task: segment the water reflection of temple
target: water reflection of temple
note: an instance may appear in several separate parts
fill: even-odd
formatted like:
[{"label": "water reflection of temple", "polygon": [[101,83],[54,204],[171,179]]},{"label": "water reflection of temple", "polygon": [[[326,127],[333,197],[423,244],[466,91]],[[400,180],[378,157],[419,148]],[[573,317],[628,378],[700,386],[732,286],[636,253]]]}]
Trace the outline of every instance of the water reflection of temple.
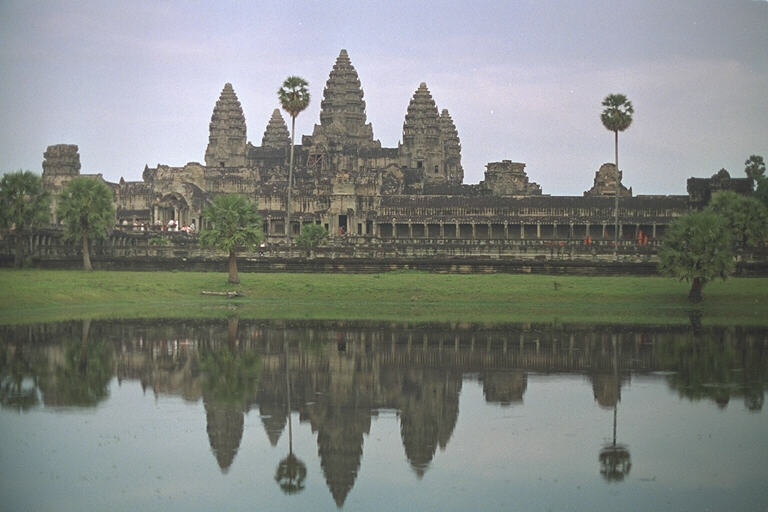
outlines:
[{"label": "water reflection of temple", "polygon": [[165,321],[160,328],[156,322],[94,322],[86,328],[80,321],[53,325],[0,328],[0,367],[2,371],[2,406],[23,409],[38,405],[90,406],[107,398],[110,379],[139,381],[146,393],[175,395],[204,405],[209,442],[219,467],[225,473],[235,460],[244,433],[244,415],[257,410],[270,445],[276,446],[287,427],[289,410],[316,433],[321,468],[334,501],[341,507],[355,483],[363,456],[364,441],[379,410],[394,410],[398,412],[404,454],[418,478],[425,474],[439,449],[447,448],[457,422],[463,378],[481,381],[486,402],[505,407],[523,403],[530,373],[580,373],[589,381],[597,406],[616,410],[623,384],[634,374],[665,370],[669,386],[688,399],[707,399],[721,405],[740,397],[750,410],[762,408],[768,364],[768,332],[758,329],[715,329],[695,336],[686,329],[642,329],[517,326],[432,326],[426,329],[374,324],[231,321]]}]

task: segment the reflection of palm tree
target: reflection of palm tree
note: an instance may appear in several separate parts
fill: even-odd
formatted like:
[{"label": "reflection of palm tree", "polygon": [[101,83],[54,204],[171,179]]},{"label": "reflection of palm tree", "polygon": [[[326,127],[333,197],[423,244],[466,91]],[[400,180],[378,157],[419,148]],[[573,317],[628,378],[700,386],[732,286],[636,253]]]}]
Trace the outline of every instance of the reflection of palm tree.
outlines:
[{"label": "reflection of palm tree", "polygon": [[114,363],[111,344],[101,341],[89,341],[90,320],[85,319],[82,323],[82,335],[80,341],[70,340],[65,341],[63,345],[64,357],[64,365],[58,365],[52,374],[41,377],[40,386],[43,396],[43,400],[46,405],[73,406],[95,406],[109,395],[109,383],[114,373],[113,368]]},{"label": "reflection of palm tree", "polygon": [[207,430],[211,447],[222,472],[227,472],[238,450],[242,437],[246,405],[256,393],[261,366],[261,360],[258,354],[250,350],[242,350],[237,347],[238,318],[233,316],[227,319],[227,343],[219,343],[212,347],[202,348],[199,354],[200,366],[204,376],[202,383],[203,400],[206,412]]},{"label": "reflection of palm tree", "polygon": [[298,493],[304,490],[304,483],[307,473],[306,465],[292,453],[292,430],[291,407],[291,392],[289,371],[288,348],[286,341],[285,348],[285,357],[287,401],[287,409],[289,432],[289,455],[279,462],[275,476],[275,480],[285,494],[289,495]]},{"label": "reflection of palm tree", "polygon": [[[0,407],[14,409],[19,412],[28,410],[38,405],[39,401],[37,389],[37,373],[33,366],[33,362],[29,356],[28,350],[23,350],[22,347],[4,345],[0,351]],[[25,379],[32,379],[32,387],[25,386]]]},{"label": "reflection of palm tree", "polygon": [[275,475],[275,479],[283,492],[288,495],[299,493],[304,490],[304,482],[306,478],[307,470],[306,465],[291,452],[287,457],[280,461]]},{"label": "reflection of palm tree", "polygon": [[615,404],[613,418],[613,439],[611,444],[606,444],[601,450],[599,455],[600,467],[600,473],[608,482],[620,482],[629,474],[631,467],[631,460],[630,453],[627,446],[616,443],[617,406]]},{"label": "reflection of palm tree", "polygon": [[[604,445],[599,454],[600,470],[601,475],[609,482],[620,482],[629,474],[631,467],[631,459],[629,450],[627,445],[617,444],[616,440],[617,426],[617,408],[618,402],[615,402],[613,408],[613,432],[612,443]],[[612,338],[612,363],[615,382],[618,383],[618,366],[617,339],[615,335]]]}]

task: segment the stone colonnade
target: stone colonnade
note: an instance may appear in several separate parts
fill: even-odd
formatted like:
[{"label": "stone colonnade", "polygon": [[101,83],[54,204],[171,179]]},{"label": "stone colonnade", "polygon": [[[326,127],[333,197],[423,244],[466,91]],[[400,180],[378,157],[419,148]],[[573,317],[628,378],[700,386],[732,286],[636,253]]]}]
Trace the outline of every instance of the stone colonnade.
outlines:
[{"label": "stone colonnade", "polygon": [[[344,232],[352,235],[386,239],[479,240],[571,240],[586,241],[614,240],[614,225],[613,221],[589,222],[537,222],[523,221],[515,222],[450,220],[418,221],[392,219],[388,221],[365,221],[348,224]],[[625,222],[619,224],[619,239],[624,240],[653,240],[662,237],[666,224],[654,222]],[[294,234],[299,234],[302,225],[314,223],[324,225],[332,237],[338,235],[340,223],[336,218],[328,222],[318,219],[300,219],[292,221]],[[284,217],[268,215],[264,219],[263,228],[265,233],[271,236],[281,236],[284,232]]]}]

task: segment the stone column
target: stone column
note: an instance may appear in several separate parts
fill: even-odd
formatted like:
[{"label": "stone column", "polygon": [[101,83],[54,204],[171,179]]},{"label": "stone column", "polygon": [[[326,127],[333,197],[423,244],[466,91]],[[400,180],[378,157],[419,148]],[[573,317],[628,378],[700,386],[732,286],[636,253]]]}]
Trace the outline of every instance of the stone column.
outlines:
[{"label": "stone column", "polygon": [[476,238],[476,234],[475,223],[473,222],[471,223],[472,231],[472,240],[475,240]]},{"label": "stone column", "polygon": [[520,226],[520,238],[521,240],[525,240],[525,225],[523,221],[521,221]]},{"label": "stone column", "polygon": [[540,239],[541,237],[541,232],[540,228],[541,226],[539,222],[537,222],[537,239]]},{"label": "stone column", "polygon": [[655,221],[652,225],[652,236],[655,240],[656,236],[656,225]]},{"label": "stone column", "polygon": [[508,240],[509,238],[509,228],[508,223],[506,220],[504,223],[504,236],[505,240]]},{"label": "stone column", "polygon": [[441,221],[439,225],[439,229],[440,229],[439,233],[440,239],[445,239],[445,236],[444,223]]},{"label": "stone column", "polygon": [[590,223],[588,222],[586,223],[585,232],[585,238],[590,237]]},{"label": "stone column", "polygon": [[409,220],[408,224],[409,236],[410,239],[413,239],[413,233],[412,224]]}]

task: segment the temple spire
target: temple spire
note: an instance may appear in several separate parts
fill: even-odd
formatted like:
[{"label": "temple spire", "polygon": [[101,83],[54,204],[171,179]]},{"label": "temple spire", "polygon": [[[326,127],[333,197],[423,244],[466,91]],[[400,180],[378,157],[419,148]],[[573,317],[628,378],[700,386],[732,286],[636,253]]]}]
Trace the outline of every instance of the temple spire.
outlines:
[{"label": "temple spire", "polygon": [[461,164],[461,146],[460,141],[456,127],[447,109],[443,109],[439,118],[439,125],[442,139],[446,165],[446,173],[449,182],[460,184],[463,182],[464,173]]},{"label": "temple spire", "polygon": [[364,95],[358,75],[350,60],[346,50],[342,49],[330,73],[323,92],[323,98],[321,102],[320,125],[316,125],[313,134],[313,140],[322,143],[326,141],[331,143],[375,145],[380,146],[379,141],[373,141],[373,132],[371,124],[366,122],[366,116]]},{"label": "temple spire", "polygon": [[209,127],[209,141],[205,156],[206,166],[241,167],[246,165],[246,125],[241,105],[230,83],[226,83],[214,108]]},{"label": "temple spire", "polygon": [[412,168],[423,169],[423,178],[424,182],[437,181],[445,181],[445,170],[439,116],[437,107],[427,87],[426,83],[422,82],[414,94],[408,106],[403,127],[403,141],[401,147],[401,165]]},{"label": "temple spire", "polygon": [[282,116],[279,109],[274,109],[274,110],[266,128],[262,141],[262,146],[265,147],[282,149],[287,148],[290,144],[290,135],[283,117]]}]

